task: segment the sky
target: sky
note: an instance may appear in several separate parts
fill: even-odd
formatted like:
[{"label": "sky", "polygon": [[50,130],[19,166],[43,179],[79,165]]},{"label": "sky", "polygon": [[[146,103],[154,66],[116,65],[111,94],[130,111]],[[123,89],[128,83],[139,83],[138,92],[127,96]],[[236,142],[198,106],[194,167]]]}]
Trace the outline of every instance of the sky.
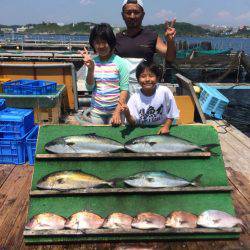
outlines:
[{"label": "sky", "polygon": [[[43,21],[47,21],[66,24],[74,22],[88,21],[96,23],[107,22],[115,26],[124,26],[121,14],[121,8],[123,0],[0,0],[0,24],[11,25],[22,25],[30,23],[40,23]],[[243,25],[250,25],[250,0],[144,0],[145,17],[143,23],[145,25],[162,23],[167,19],[177,18],[178,22],[188,22],[194,24],[205,24],[226,25],[236,27]]]}]

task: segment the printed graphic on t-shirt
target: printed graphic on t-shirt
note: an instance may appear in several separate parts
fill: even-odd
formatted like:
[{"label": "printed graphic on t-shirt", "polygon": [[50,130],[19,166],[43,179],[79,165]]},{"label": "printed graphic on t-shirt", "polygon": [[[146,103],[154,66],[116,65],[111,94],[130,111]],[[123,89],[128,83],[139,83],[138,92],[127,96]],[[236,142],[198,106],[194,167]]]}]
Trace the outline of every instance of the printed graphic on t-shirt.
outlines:
[{"label": "printed graphic on t-shirt", "polygon": [[163,106],[162,103],[158,109],[156,109],[152,106],[149,106],[147,110],[145,112],[145,110],[143,107],[139,112],[139,124],[143,124],[156,122],[161,120],[162,118],[163,110]]}]

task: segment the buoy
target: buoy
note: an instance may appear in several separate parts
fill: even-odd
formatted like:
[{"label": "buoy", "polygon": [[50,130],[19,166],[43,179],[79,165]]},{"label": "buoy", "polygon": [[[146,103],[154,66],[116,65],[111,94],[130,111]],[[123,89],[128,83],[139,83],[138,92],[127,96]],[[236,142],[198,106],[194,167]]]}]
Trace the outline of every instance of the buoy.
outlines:
[{"label": "buoy", "polygon": [[195,86],[193,87],[196,94],[199,94],[201,92],[201,88],[199,86]]}]

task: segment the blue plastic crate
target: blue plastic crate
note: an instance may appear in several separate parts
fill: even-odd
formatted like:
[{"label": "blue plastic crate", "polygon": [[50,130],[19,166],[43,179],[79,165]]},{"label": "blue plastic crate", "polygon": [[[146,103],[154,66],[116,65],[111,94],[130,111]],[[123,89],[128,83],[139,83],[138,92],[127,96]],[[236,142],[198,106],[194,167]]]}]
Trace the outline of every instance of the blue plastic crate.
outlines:
[{"label": "blue plastic crate", "polygon": [[31,130],[34,126],[34,114],[32,109],[26,109],[8,108],[4,108],[6,109],[0,111],[0,134],[1,134],[3,138],[16,139],[17,139],[21,138]]},{"label": "blue plastic crate", "polygon": [[28,157],[29,163],[30,165],[34,165],[35,157],[36,147],[37,139],[39,128],[39,127],[37,124],[31,131],[27,137],[26,140],[26,146]]},{"label": "blue plastic crate", "polygon": [[4,109],[6,107],[5,100],[6,99],[0,99],[0,111]]},{"label": "blue plastic crate", "polygon": [[16,164],[21,165],[19,164],[24,164],[27,162],[26,145],[26,141],[27,133],[26,135],[19,139],[15,139],[1,138],[0,136],[0,164]]},{"label": "blue plastic crate", "polygon": [[229,102],[228,98],[227,98],[223,95],[216,89],[211,87],[204,83],[200,83],[199,85],[202,89],[199,99],[200,104],[204,113],[210,116],[214,117],[218,119],[222,119],[222,116]]},{"label": "blue plastic crate", "polygon": [[7,94],[20,95],[21,93],[21,85],[24,84],[34,81],[35,80],[25,79],[19,79],[21,80],[12,81],[3,83],[2,89],[3,87],[3,92]]},{"label": "blue plastic crate", "polygon": [[21,84],[21,94],[26,95],[37,95],[52,94],[57,92],[57,84],[56,82],[44,81],[40,80],[36,80],[31,82]]}]

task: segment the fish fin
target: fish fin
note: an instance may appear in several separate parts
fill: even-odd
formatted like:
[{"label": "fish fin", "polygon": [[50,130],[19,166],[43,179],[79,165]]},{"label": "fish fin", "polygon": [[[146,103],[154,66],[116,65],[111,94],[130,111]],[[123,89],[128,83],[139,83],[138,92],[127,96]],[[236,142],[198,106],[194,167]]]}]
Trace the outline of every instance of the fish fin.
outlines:
[{"label": "fish fin", "polygon": [[154,182],[154,178],[148,178],[150,177],[146,178],[146,180],[150,182]]},{"label": "fish fin", "polygon": [[214,219],[213,222],[216,223],[220,222],[222,220],[220,219]]},{"label": "fish fin", "polygon": [[212,150],[212,148],[220,146],[219,144],[208,144],[204,145],[201,145],[202,152],[203,151],[210,151],[211,148]]},{"label": "fish fin", "polygon": [[179,224],[183,224],[182,225],[187,223],[189,222],[184,220],[179,222],[181,223]]},{"label": "fish fin", "polygon": [[58,179],[57,178],[57,183],[61,184],[65,183],[64,179],[62,178]]},{"label": "fish fin", "polygon": [[121,177],[117,177],[117,178],[110,179],[107,181],[111,186],[112,187],[116,187],[118,182],[122,181],[125,179]]},{"label": "fish fin", "polygon": [[248,228],[247,225],[242,222],[237,224],[238,225],[240,225],[242,229],[242,230],[244,233],[248,232]]},{"label": "fish fin", "polygon": [[[82,229],[80,230],[79,230],[82,234],[86,234],[86,230]],[[78,230],[77,229],[77,231],[78,231]]]},{"label": "fish fin", "polygon": [[194,186],[201,186],[201,177],[204,175],[201,174],[197,176],[192,180],[191,181],[191,185]]}]

